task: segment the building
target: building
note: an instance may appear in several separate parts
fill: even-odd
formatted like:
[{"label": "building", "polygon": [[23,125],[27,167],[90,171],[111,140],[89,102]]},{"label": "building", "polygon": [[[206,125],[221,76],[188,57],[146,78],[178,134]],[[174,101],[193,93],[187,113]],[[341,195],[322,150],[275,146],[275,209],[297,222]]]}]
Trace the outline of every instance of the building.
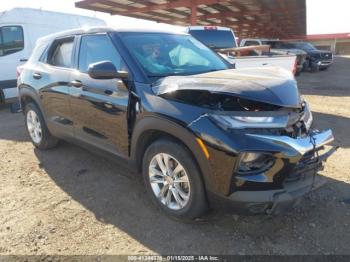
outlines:
[{"label": "building", "polygon": [[108,13],[112,15],[121,15],[144,19],[181,26],[198,25],[207,26],[205,25],[224,26],[232,28],[240,38],[256,37],[277,38],[304,38],[306,34],[306,0],[198,0],[94,0],[81,0],[75,3],[75,6],[80,8]]},{"label": "building", "polygon": [[306,36],[306,40],[310,42],[320,49],[329,50],[333,52],[335,54],[343,55],[345,54],[350,55],[350,33],[340,33],[336,34],[328,34],[310,35]]}]

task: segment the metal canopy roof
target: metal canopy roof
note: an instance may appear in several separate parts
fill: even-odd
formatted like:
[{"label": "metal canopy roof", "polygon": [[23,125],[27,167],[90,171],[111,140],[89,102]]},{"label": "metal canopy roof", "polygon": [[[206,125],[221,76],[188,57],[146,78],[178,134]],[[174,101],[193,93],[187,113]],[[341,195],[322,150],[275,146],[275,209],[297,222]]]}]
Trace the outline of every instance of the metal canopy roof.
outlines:
[{"label": "metal canopy roof", "polygon": [[75,2],[76,7],[97,11],[109,13],[113,15],[121,15],[176,25],[188,26],[189,25],[219,25],[231,27],[240,38],[255,37],[278,38],[289,38],[302,37],[306,35],[306,5],[305,0],[89,0]]}]

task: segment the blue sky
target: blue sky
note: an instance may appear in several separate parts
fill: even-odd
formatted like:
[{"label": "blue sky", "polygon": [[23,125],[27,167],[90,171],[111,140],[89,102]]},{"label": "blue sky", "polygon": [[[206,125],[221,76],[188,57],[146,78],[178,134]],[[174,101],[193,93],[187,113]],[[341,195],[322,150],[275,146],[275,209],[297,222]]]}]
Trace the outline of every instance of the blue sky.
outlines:
[{"label": "blue sky", "polygon": [[[307,4],[307,28],[308,34],[345,33],[350,32],[350,0],[306,0]],[[153,22],[146,22],[142,20],[117,16],[113,16],[96,12],[74,8],[74,4],[75,0],[8,0],[9,1],[0,0],[0,12],[15,7],[24,7],[41,8],[45,10],[49,10],[70,13],[80,14],[92,16],[96,16],[105,20],[109,24],[124,24],[130,26],[144,26],[148,24],[153,25]],[[158,25],[161,27],[164,25]]]}]

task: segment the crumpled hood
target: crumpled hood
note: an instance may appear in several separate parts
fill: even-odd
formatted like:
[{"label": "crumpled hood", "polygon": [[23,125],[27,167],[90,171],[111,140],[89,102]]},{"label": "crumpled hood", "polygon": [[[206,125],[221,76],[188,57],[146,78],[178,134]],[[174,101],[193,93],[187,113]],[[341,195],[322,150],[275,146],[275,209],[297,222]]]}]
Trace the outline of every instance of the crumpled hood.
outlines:
[{"label": "crumpled hood", "polygon": [[171,76],[160,79],[153,85],[153,92],[157,95],[161,95],[180,90],[208,91],[212,93],[216,93],[231,94],[237,97],[275,105],[284,107],[299,108],[301,103],[300,97],[296,82],[293,75],[288,71],[282,68],[266,67],[260,68],[234,69],[218,71],[196,75],[186,76]]}]

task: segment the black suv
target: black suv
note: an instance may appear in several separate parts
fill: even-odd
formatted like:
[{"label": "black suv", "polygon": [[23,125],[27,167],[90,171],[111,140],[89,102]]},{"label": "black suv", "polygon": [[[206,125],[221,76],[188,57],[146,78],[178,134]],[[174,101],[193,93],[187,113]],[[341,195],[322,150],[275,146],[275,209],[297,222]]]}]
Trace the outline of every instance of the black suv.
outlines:
[{"label": "black suv", "polygon": [[143,175],[146,187],[154,202],[166,213],[180,219],[193,219],[204,213],[211,204],[223,199],[246,211],[257,213],[279,211],[291,206],[303,195],[320,184],[316,173],[322,166],[322,162],[332,153],[334,148],[322,153],[322,149],[334,139],[331,131],[318,132],[311,129],[312,115],[306,102],[301,99],[293,76],[283,70],[265,68],[235,70],[208,48],[187,34],[145,30],[117,30],[106,28],[69,31],[47,37],[39,41],[29,61],[24,66],[18,80],[20,100],[25,116],[25,123],[32,141],[37,148],[44,150],[55,146],[61,138],[97,148],[123,159]]},{"label": "black suv", "polygon": [[288,48],[295,49],[299,49],[305,51],[307,54],[306,61],[304,65],[304,70],[309,70],[313,71],[326,70],[333,62],[333,56],[332,52],[324,50],[319,50],[310,43],[306,42],[287,42],[283,44]]}]

